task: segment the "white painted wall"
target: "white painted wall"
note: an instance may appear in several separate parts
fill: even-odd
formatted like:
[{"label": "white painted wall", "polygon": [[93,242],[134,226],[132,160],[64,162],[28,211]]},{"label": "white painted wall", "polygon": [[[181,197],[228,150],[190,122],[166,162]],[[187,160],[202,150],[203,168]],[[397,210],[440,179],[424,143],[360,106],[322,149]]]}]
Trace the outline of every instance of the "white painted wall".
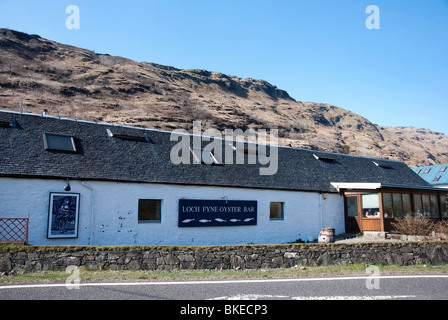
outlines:
[{"label": "white painted wall", "polygon": [[[50,192],[62,192],[66,184],[65,180],[52,180],[0,178],[0,218],[23,217],[30,216],[29,243],[33,245],[54,245],[63,244],[86,245],[216,245],[239,244],[272,244],[292,242],[298,239],[308,240],[317,238],[322,227],[335,227],[336,234],[345,232],[344,221],[343,198],[338,194],[326,194],[326,200],[318,193],[246,189],[239,188],[177,186],[169,185],[99,182],[91,181],[86,183],[93,191],[78,181],[70,181],[71,193],[80,193],[79,235],[78,239],[47,239],[47,233]],[[224,196],[229,200],[254,200],[258,202],[257,226],[214,227],[178,228],[178,203],[180,198],[191,199],[222,200]],[[138,223],[138,199],[162,199],[162,218],[160,223]],[[284,202],[284,220],[270,220],[269,215],[270,202]]]}]

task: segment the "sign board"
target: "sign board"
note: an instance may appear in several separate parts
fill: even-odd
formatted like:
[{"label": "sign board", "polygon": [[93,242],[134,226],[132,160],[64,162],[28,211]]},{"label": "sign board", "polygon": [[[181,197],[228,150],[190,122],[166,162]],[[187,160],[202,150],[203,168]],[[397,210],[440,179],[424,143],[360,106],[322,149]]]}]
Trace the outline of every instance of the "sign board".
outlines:
[{"label": "sign board", "polygon": [[257,225],[257,201],[237,201],[215,200],[201,200],[179,199],[179,214],[178,227],[207,227],[230,226],[234,226]]}]

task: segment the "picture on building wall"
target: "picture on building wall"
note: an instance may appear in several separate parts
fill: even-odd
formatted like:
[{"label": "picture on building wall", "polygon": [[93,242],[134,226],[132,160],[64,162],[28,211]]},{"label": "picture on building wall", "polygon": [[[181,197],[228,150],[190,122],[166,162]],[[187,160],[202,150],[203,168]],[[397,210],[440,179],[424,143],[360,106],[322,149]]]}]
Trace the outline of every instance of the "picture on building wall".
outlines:
[{"label": "picture on building wall", "polygon": [[49,216],[47,238],[78,238],[78,228],[79,210],[80,194],[72,193],[50,193]]}]

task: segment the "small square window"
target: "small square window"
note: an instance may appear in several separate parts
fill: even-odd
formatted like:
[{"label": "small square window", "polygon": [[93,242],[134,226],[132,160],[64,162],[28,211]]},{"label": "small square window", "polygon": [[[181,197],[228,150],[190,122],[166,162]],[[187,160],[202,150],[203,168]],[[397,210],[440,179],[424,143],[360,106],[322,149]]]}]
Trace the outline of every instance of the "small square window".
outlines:
[{"label": "small square window", "polygon": [[434,177],[433,182],[436,182],[440,180],[441,176],[439,174],[438,176]]},{"label": "small square window", "polygon": [[448,166],[444,166],[438,171],[441,173],[446,171],[447,167]]},{"label": "small square window", "polygon": [[270,219],[273,220],[280,220],[284,219],[284,203],[282,202],[271,202],[270,205]]},{"label": "small square window", "polygon": [[429,168],[425,169],[426,170],[422,173],[424,174],[428,174],[431,170],[431,168]]},{"label": "small square window", "polygon": [[141,222],[161,222],[161,204],[162,200],[139,199],[138,216],[138,221]]},{"label": "small square window", "polygon": [[55,134],[45,133],[43,137],[44,139],[44,149],[47,150],[63,151],[72,152],[77,152],[76,146],[75,144],[74,137],[72,136]]}]

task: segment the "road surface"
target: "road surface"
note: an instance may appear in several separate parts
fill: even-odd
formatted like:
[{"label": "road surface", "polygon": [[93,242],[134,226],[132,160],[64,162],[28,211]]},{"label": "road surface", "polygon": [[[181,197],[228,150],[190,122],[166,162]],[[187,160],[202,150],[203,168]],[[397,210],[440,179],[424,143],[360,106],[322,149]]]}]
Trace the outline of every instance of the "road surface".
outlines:
[{"label": "road surface", "polygon": [[254,300],[395,300],[399,299],[422,300],[448,300],[448,275],[401,275],[376,277],[370,276],[320,278],[273,279],[243,280],[222,280],[147,282],[92,283],[68,279],[66,283],[52,284],[0,285],[0,300],[130,300]]}]

